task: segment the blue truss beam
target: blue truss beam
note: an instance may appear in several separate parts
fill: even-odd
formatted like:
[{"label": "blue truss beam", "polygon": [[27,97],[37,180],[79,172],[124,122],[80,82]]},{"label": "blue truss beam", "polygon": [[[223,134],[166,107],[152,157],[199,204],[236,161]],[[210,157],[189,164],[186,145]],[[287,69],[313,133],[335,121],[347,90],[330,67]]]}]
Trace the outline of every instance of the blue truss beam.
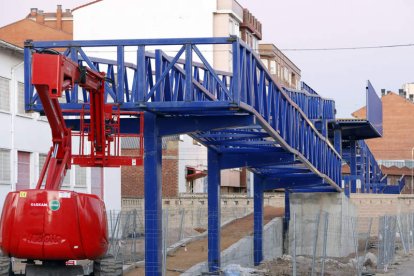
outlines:
[{"label": "blue truss beam", "polygon": [[257,152],[253,153],[253,152],[242,154],[244,153],[226,153],[222,155],[221,162],[221,169],[228,169],[232,168],[266,166],[271,165],[275,165],[279,163],[286,164],[286,162],[293,161],[294,157],[292,154],[284,152],[276,151],[268,151],[266,152]]},{"label": "blue truss beam", "polygon": [[216,129],[236,127],[247,126],[254,124],[254,117],[250,115],[240,116],[225,116],[223,120],[223,116],[209,116],[175,117],[167,117],[159,118],[158,122],[160,129],[160,134],[163,136],[178,134],[191,133],[195,132],[208,131]]}]

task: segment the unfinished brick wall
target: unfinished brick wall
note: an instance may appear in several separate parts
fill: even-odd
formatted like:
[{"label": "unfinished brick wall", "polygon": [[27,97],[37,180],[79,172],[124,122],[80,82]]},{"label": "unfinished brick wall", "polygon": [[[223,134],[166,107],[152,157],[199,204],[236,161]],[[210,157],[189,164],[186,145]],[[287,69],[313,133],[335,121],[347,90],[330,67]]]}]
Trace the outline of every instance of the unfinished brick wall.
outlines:
[{"label": "unfinished brick wall", "polygon": [[366,232],[368,228],[369,224],[369,218],[373,217],[371,232],[375,236],[378,232],[378,217],[386,215],[396,215],[414,212],[414,199],[411,195],[385,194],[351,194],[351,202],[357,207],[358,211],[358,228],[359,232]]},{"label": "unfinished brick wall", "polygon": [[[162,152],[162,197],[173,197],[178,195],[178,141],[169,141],[166,148]],[[144,196],[144,166],[136,167],[129,167],[125,166],[121,168],[121,194],[123,198],[132,198],[136,197],[141,198]],[[137,155],[138,151],[133,149],[122,149],[122,155]]]}]

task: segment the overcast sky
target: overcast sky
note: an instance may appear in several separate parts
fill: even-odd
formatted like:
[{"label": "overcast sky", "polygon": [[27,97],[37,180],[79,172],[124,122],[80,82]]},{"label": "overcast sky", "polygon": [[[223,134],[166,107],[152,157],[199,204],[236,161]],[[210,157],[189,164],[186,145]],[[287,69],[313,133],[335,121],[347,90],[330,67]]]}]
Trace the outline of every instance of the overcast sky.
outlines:
[{"label": "overcast sky", "polygon": [[[263,23],[263,42],[273,43],[280,49],[327,48],[387,45],[414,43],[414,0],[349,0],[345,1],[335,0],[290,0],[286,1],[274,0],[238,0],[240,4],[249,9]],[[379,95],[381,88],[396,91],[406,82],[414,82],[414,47],[399,47],[394,48],[336,51],[284,51],[287,56],[302,69],[302,79],[323,96],[335,99],[339,117],[350,117],[350,113],[354,111],[365,104],[365,90],[366,80],[370,79]],[[12,1],[0,0],[0,27],[23,18],[29,13],[31,7],[35,7],[47,11],[54,11],[57,4],[63,4],[63,9],[70,9],[90,1],[84,0],[20,0]]]}]

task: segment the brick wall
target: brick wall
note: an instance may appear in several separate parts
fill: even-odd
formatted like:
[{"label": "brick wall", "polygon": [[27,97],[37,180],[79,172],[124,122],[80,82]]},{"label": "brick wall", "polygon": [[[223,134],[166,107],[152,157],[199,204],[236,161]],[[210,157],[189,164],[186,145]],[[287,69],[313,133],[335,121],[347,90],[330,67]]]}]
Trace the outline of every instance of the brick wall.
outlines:
[{"label": "brick wall", "polygon": [[377,194],[351,194],[351,202],[357,207],[358,211],[358,226],[359,232],[366,232],[369,226],[369,222],[370,218],[373,218],[372,222],[371,231],[372,235],[378,235],[378,217],[386,215],[397,215],[406,213],[410,213],[414,212],[414,197],[411,195],[399,195]]},{"label": "brick wall", "polygon": [[[162,193],[163,197],[173,197],[178,195],[178,141],[169,141],[166,148],[162,152]],[[123,198],[144,197],[144,166],[138,167],[127,167],[125,166],[121,168],[121,194]],[[137,150],[129,149],[122,149],[122,155],[137,155]]]},{"label": "brick wall", "polygon": [[[411,160],[412,156],[411,150],[414,146],[414,141],[413,137],[414,129],[414,104],[408,100],[394,93],[389,93],[381,98],[383,106],[383,137],[379,138],[366,140],[369,147],[377,160]],[[358,118],[365,118],[365,107],[352,114]]]}]

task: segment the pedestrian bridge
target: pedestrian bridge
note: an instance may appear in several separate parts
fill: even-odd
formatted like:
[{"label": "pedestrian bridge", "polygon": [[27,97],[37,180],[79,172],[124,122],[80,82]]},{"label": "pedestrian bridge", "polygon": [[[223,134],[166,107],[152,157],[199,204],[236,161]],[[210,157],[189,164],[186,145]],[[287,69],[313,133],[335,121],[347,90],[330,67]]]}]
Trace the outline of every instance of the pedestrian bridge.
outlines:
[{"label": "pedestrian bridge", "polygon": [[[276,83],[255,52],[237,37],[217,38],[153,39],[118,40],[25,42],[25,102],[26,110],[42,112],[42,107],[36,92],[31,85],[31,56],[33,51],[46,52],[58,49],[75,61],[96,71],[105,71],[108,80],[105,84],[105,95],[107,103],[117,103],[122,111],[144,111],[145,227],[146,275],[160,274],[162,265],[161,250],[161,136],[188,134],[208,148],[208,195],[209,225],[208,229],[209,247],[208,259],[210,271],[217,271],[220,267],[220,169],[247,167],[254,173],[254,228],[255,264],[262,260],[263,196],[265,190],[283,189],[290,192],[341,192],[342,140],[340,129],[335,122],[335,102],[321,97],[306,84],[302,84],[302,90],[286,89]],[[227,45],[232,57],[232,72],[217,71],[202,51],[204,45]],[[61,103],[62,110],[81,110],[89,99],[86,92],[75,86],[72,90],[66,91]],[[136,132],[140,120],[132,118],[122,118],[121,130],[126,133]],[[162,50],[172,46],[176,46],[174,55],[168,55]],[[367,119],[367,128],[373,127]],[[69,120],[69,124],[77,125]]]}]

